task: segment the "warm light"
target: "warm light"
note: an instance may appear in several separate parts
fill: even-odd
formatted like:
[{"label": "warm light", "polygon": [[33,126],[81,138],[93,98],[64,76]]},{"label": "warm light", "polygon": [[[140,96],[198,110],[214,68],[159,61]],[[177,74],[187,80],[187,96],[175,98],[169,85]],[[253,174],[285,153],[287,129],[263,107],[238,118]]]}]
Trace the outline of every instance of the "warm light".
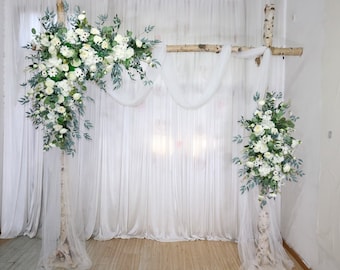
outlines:
[{"label": "warm light", "polygon": [[173,151],[173,141],[171,137],[164,135],[155,135],[153,136],[152,145],[152,149],[153,153],[161,155],[165,155],[167,154],[171,155]]},{"label": "warm light", "polygon": [[192,153],[193,157],[197,157],[205,153],[207,147],[207,143],[206,136],[204,135],[195,135],[192,141]]}]

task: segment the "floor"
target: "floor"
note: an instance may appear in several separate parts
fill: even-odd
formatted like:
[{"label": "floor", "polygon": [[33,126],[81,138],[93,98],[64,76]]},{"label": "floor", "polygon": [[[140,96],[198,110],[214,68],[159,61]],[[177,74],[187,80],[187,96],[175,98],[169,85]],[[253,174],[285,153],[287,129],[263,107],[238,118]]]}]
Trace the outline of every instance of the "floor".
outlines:
[{"label": "floor", "polygon": [[[102,241],[90,240],[86,242],[87,250],[89,256],[92,262],[92,270],[106,270],[110,269],[121,270],[193,270],[238,270],[240,265],[236,243],[221,241],[197,241],[175,242],[161,242],[143,239],[115,239],[107,241]],[[32,270],[36,269],[41,247],[41,240],[36,238],[32,239],[25,237],[20,237],[10,240],[0,240],[0,270]],[[303,270],[292,257],[295,264],[295,270]]]}]

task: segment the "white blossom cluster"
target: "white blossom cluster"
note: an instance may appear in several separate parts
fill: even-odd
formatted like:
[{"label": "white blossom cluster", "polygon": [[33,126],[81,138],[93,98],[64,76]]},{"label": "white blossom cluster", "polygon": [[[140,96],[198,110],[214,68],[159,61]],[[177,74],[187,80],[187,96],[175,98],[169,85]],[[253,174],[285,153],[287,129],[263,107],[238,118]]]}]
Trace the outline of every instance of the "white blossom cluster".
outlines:
[{"label": "white blossom cluster", "polygon": [[[233,158],[234,163],[241,165],[240,174],[243,178],[243,183],[241,187],[242,193],[251,189],[258,185],[260,189],[259,199],[262,207],[266,203],[266,199],[274,198],[281,192],[281,188],[284,184],[284,180],[296,181],[296,176],[302,176],[303,172],[299,169],[302,161],[294,156],[294,151],[301,141],[294,138],[290,135],[294,132],[296,117],[292,115],[287,119],[285,115],[289,105],[283,102],[277,103],[281,97],[281,93],[272,93],[266,92],[264,99],[260,99],[258,94],[253,98],[257,103],[257,107],[251,119],[247,120],[242,117],[240,123],[249,135],[249,139],[247,143],[243,148],[243,154],[242,158]],[[239,143],[243,142],[244,138],[238,134],[233,140]]]},{"label": "white blossom cluster", "polygon": [[[140,79],[145,80],[145,73],[140,62],[146,62],[155,66],[159,63],[152,58],[152,47],[160,41],[145,39],[138,39],[129,31],[124,35],[118,33],[119,25],[111,26],[100,26],[94,27],[88,24],[85,12],[73,16],[72,28],[68,29],[63,25],[58,24],[53,21],[54,15],[47,10],[42,20],[45,31],[37,35],[33,28],[34,39],[25,47],[33,50],[33,54],[28,58],[33,61],[29,68],[33,76],[28,80],[29,88],[25,96],[19,101],[23,104],[31,103],[31,110],[27,113],[35,125],[42,125],[44,130],[44,149],[48,150],[53,147],[58,147],[69,153],[74,153],[74,145],[73,138],[80,138],[79,117],[84,113],[84,99],[86,95],[86,80],[94,81],[101,89],[105,89],[106,84],[103,78],[106,74],[110,74],[115,88],[119,88],[121,81],[121,66],[130,72],[134,70],[140,75]],[[87,121],[85,127],[89,129],[90,125]],[[90,138],[86,132],[85,137]],[[117,17],[115,22],[120,22]]]}]

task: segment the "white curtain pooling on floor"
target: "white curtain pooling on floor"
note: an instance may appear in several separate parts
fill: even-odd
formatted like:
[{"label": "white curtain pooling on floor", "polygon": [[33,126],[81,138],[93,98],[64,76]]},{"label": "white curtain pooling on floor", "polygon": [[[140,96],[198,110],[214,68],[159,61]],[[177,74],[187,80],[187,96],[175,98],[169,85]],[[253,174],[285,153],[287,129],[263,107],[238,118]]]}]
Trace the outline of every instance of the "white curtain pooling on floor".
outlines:
[{"label": "white curtain pooling on floor", "polygon": [[[154,83],[152,87],[144,87],[141,83],[124,80],[123,87],[112,92],[109,86],[107,94],[88,83],[88,93],[96,102],[88,103],[85,118],[93,122],[92,141],[80,140],[77,144],[77,155],[68,158],[69,185],[73,224],[82,240],[92,237],[103,240],[119,237],[125,238],[138,237],[167,241],[203,239],[218,240],[238,240],[244,210],[248,219],[253,214],[240,198],[236,168],[231,163],[232,156],[238,155],[239,147],[232,143],[233,136],[241,133],[237,122],[241,115],[249,115],[253,110],[252,95],[257,91],[263,92],[267,88],[274,90],[283,90],[283,61],[271,59],[269,50],[261,46],[261,36],[245,38],[249,33],[261,33],[264,1],[219,0],[207,1],[134,1],[79,1],[68,1],[71,9],[78,4],[86,11],[90,22],[94,22],[99,14],[108,13],[111,20],[116,13],[122,20],[122,31],[128,29],[140,34],[146,25],[156,25],[151,37],[158,38],[163,42],[155,50],[155,56],[163,66],[148,73]],[[34,19],[47,8],[55,8],[55,1],[12,1],[6,0],[5,41],[5,123],[3,188],[1,207],[1,237],[8,238],[23,234],[33,237],[42,231],[45,248],[42,255],[43,260],[52,252],[58,236],[59,220],[59,158],[58,151],[43,153],[41,135],[24,116],[26,109],[16,101],[23,95],[24,89],[18,85],[25,80],[25,55],[29,52],[20,48],[30,37],[30,28],[38,23]],[[224,44],[221,54],[203,53],[170,54],[165,52],[165,44],[198,44]],[[230,45],[252,45],[257,49],[231,56]],[[253,236],[251,229],[239,237],[246,240]],[[254,59],[263,54],[260,67],[256,65]],[[246,265],[249,258],[240,256]]]}]

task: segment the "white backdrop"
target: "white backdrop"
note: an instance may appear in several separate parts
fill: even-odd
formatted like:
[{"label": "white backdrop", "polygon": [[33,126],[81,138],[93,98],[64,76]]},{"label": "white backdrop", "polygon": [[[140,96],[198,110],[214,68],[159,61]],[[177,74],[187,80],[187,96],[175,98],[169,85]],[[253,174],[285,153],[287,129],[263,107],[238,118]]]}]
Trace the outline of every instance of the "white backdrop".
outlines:
[{"label": "white backdrop", "polygon": [[[220,240],[237,240],[239,232],[240,196],[236,169],[231,162],[232,157],[238,154],[236,146],[232,144],[232,137],[240,132],[237,122],[241,116],[252,112],[252,96],[255,91],[264,91],[268,83],[270,90],[282,91],[284,84],[284,60],[279,57],[272,59],[268,56],[259,67],[255,64],[256,51],[246,55],[230,56],[227,44],[257,46],[262,44],[263,9],[266,1],[225,1],[221,0],[205,1],[138,1],[69,1],[70,7],[80,4],[94,23],[97,15],[108,13],[111,18],[117,13],[123,22],[122,30],[130,29],[135,33],[141,33],[146,25],[157,26],[150,36],[162,40],[162,44],[155,50],[155,57],[160,60],[162,67],[149,73],[155,84],[149,89],[126,80],[122,88],[110,94],[102,92],[88,84],[89,94],[96,102],[87,104],[86,116],[95,126],[91,133],[94,141],[79,140],[76,157],[68,159],[69,180],[75,225],[86,239],[93,237],[99,241],[118,237],[142,237],[164,241],[203,239]],[[59,223],[59,158],[58,151],[43,153],[41,135],[24,116],[26,109],[16,101],[23,95],[24,89],[18,85],[25,80],[25,56],[28,52],[20,48],[30,37],[30,28],[37,25],[37,19],[46,7],[54,8],[55,1],[5,1],[5,34],[4,127],[4,163],[1,202],[1,237],[8,238],[23,234],[34,238],[44,224],[44,240],[53,242],[57,236]],[[201,53],[173,54],[165,52],[165,44],[186,44],[191,43],[224,44],[224,49],[221,54]],[[277,1],[276,25],[282,25],[285,2]],[[284,27],[276,27],[274,44],[284,40]],[[265,48],[258,48],[263,53]]]}]

